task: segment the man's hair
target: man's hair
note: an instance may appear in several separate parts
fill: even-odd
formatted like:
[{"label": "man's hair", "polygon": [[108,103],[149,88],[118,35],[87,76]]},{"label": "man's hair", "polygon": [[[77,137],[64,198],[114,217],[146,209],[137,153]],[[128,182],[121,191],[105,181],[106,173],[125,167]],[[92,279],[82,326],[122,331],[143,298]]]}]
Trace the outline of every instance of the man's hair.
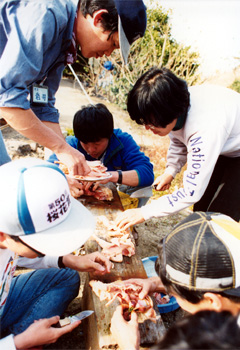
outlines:
[{"label": "man's hair", "polygon": [[[206,290],[194,290],[180,285],[176,283],[175,283],[167,278],[166,269],[163,257],[163,240],[161,240],[158,246],[158,257],[156,260],[155,265],[155,269],[168,293],[170,294],[174,292],[181,298],[193,304],[197,304],[198,303],[202,300],[204,299],[204,295],[206,292]],[[216,292],[209,289],[208,293],[209,292],[221,295],[222,296],[227,298],[233,302],[238,303],[240,303],[240,297],[236,296],[228,295],[223,292]]]},{"label": "man's hair", "polygon": [[74,115],[73,124],[73,129],[74,133],[78,140],[84,143],[94,142],[98,142],[100,140],[104,138],[110,139],[113,133],[113,117],[111,113],[105,105],[98,103],[99,104],[85,106]]},{"label": "man's hair", "polygon": [[95,12],[102,9],[103,9],[107,10],[108,12],[103,14],[102,17],[102,25],[105,31],[110,31],[110,33],[109,38],[113,33],[118,31],[118,13],[115,4],[113,0],[79,0],[79,7],[82,14],[85,18],[86,17],[88,13],[92,18],[94,13]]},{"label": "man's hair", "polygon": [[128,112],[132,120],[141,125],[151,125],[164,128],[175,119],[181,117],[186,118],[189,105],[189,95],[187,83],[183,80],[179,78],[169,70],[165,68],[161,68],[153,67],[145,73],[138,79],[133,88],[128,94],[127,105]]},{"label": "man's hair", "polygon": [[237,321],[237,317],[233,316],[231,313],[226,311],[218,312],[206,310],[207,311],[201,311],[193,315],[186,317],[169,328],[160,342],[154,349],[240,349],[240,329]]}]

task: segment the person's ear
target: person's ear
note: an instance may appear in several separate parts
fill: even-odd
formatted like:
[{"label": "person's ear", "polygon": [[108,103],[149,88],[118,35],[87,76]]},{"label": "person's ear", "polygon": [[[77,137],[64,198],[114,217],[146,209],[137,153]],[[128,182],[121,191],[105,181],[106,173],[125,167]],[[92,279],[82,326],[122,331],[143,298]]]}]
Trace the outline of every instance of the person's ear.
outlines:
[{"label": "person's ear", "polygon": [[102,16],[104,13],[108,13],[108,11],[104,9],[100,9],[100,10],[94,12],[93,15],[93,22],[94,26],[98,27],[101,26],[102,26]]},{"label": "person's ear", "polygon": [[221,295],[209,292],[208,292],[204,294],[204,299],[203,299],[207,309],[212,310],[219,312],[221,311],[223,307]]},{"label": "person's ear", "polygon": [[5,241],[6,237],[6,235],[2,232],[0,232],[0,242],[1,242]]}]

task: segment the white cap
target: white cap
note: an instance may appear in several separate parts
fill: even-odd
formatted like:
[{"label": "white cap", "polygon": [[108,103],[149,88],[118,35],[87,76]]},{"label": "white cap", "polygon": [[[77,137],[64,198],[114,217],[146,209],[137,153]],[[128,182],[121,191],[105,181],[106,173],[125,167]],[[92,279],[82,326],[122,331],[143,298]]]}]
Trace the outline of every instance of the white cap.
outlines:
[{"label": "white cap", "polygon": [[34,249],[46,255],[59,256],[70,253],[82,246],[85,242],[93,233],[95,226],[93,215],[78,201],[71,197],[68,184],[65,176],[61,170],[53,164],[36,158],[23,158],[0,166],[0,231],[7,234],[15,236],[19,236],[21,240]]}]

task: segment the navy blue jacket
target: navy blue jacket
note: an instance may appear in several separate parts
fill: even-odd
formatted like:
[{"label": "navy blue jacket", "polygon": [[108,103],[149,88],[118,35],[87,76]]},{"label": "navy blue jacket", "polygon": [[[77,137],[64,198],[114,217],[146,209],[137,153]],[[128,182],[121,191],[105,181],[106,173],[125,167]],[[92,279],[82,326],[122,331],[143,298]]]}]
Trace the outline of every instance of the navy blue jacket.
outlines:
[{"label": "navy blue jacket", "polygon": [[[140,148],[129,133],[124,132],[120,129],[114,129],[113,135],[111,137],[107,148],[105,154],[103,161],[104,165],[107,167],[108,171],[112,171],[121,170],[123,171],[136,170],[139,178],[139,182],[138,186],[149,186],[153,183],[154,179],[153,166],[148,157],[144,153],[140,151]],[[81,145],[78,139],[74,136],[69,136],[65,139],[67,143],[84,154],[85,158],[90,161],[97,160],[88,155]],[[52,154],[47,161],[53,162],[58,159],[55,154]]]}]

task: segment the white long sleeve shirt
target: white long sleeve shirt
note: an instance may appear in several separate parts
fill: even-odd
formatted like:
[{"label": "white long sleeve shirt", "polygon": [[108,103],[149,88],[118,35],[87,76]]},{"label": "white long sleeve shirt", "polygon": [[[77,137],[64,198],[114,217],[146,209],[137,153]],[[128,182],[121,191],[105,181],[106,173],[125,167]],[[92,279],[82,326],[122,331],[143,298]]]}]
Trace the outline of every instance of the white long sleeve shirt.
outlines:
[{"label": "white long sleeve shirt", "polygon": [[230,89],[218,86],[203,84],[204,85],[194,86],[189,88],[190,96],[190,106],[184,127],[179,130],[170,132],[170,144],[167,157],[167,163],[165,173],[175,176],[187,162],[187,167],[183,177],[183,188],[178,189],[171,194],[165,195],[145,206],[141,208],[142,214],[145,220],[154,217],[163,217],[174,213],[186,208],[199,201],[203,195],[208,185],[218,158],[221,154],[228,157],[240,157],[240,94]]}]

